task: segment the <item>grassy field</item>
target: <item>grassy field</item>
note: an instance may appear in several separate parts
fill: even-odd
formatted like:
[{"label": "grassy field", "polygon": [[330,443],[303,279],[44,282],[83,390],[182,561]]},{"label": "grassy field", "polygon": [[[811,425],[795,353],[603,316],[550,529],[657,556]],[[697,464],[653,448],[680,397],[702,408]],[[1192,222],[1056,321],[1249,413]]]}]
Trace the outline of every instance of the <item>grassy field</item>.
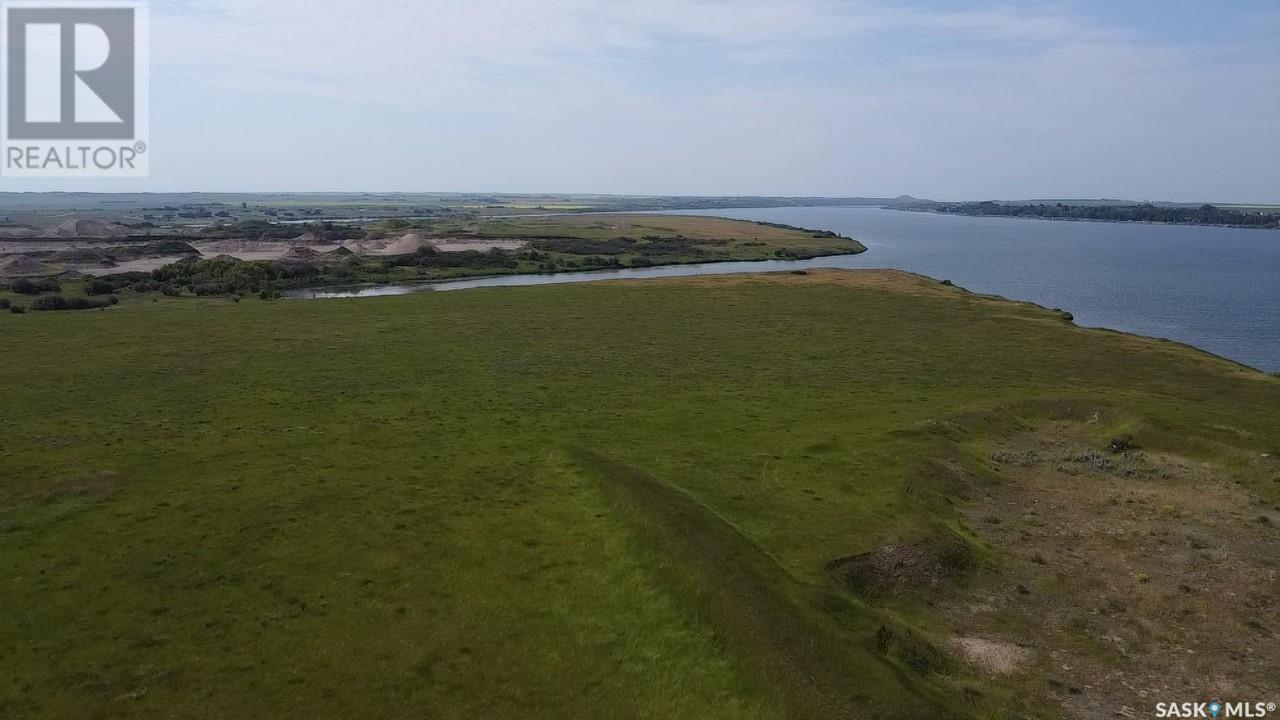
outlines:
[{"label": "grassy field", "polygon": [[[1123,687],[1105,674],[1147,668],[1181,628],[1237,641],[1254,655],[1214,666],[1235,688],[1266,690],[1278,675],[1274,645],[1248,634],[1273,631],[1280,492],[1280,381],[1178,345],[1074,327],[1059,315],[894,272],[825,272],[498,289],[341,301],[136,298],[109,310],[0,316],[6,360],[0,406],[0,718],[400,717],[905,718],[1087,717]],[[1182,579],[1159,569],[1192,528],[1221,539],[1189,555],[1247,548],[1212,565],[1257,564],[1257,599],[1238,610],[1217,594],[1179,590]],[[1120,569],[1100,576],[1051,522],[1073,520],[1074,504],[1041,499],[1065,482],[1116,516],[1105,532]],[[1008,669],[965,654],[957,639],[980,637],[1018,660]],[[1142,595],[1106,630],[1092,603]],[[1185,700],[1218,692],[1203,672]],[[1139,634],[1120,651],[1102,636]],[[1196,497],[1224,498],[1201,514]],[[1112,533],[1141,520],[1143,532]]]}]

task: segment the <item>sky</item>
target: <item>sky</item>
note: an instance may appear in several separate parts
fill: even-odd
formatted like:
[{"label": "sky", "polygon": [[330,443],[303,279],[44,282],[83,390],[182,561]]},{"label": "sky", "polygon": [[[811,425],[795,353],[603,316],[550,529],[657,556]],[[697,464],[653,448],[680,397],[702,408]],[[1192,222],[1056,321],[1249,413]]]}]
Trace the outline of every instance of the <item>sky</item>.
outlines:
[{"label": "sky", "polygon": [[159,191],[421,191],[737,195],[895,196],[901,194],[947,200],[1112,197],[1139,200],[1280,202],[1280,5],[1272,0],[1006,2],[823,0],[153,0],[151,7],[151,177],[144,179],[0,180],[0,190]]}]

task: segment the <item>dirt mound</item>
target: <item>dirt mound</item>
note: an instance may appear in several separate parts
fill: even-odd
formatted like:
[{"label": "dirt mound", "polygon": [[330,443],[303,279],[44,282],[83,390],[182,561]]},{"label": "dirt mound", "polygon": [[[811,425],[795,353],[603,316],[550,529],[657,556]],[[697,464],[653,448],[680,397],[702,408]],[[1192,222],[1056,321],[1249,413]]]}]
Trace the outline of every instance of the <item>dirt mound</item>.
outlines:
[{"label": "dirt mound", "polygon": [[323,241],[318,236],[313,233],[307,232],[288,241],[292,244],[299,245],[308,245],[321,244]]},{"label": "dirt mound", "polygon": [[289,249],[281,255],[281,260],[310,261],[315,260],[321,257],[321,253],[313,249],[303,246],[297,246]]},{"label": "dirt mound", "polygon": [[100,263],[109,259],[103,250],[95,248],[75,248],[56,252],[50,258],[57,262],[88,263]]},{"label": "dirt mound", "polygon": [[285,247],[284,243],[279,242],[239,239],[231,239],[204,243],[201,243],[201,247],[205,252],[234,254],[247,253],[258,253],[283,251]]},{"label": "dirt mound", "polygon": [[200,256],[199,250],[187,243],[179,240],[163,240],[144,243],[117,246],[109,248],[105,251],[108,256],[118,261],[148,258],[157,258],[182,255],[187,256]]},{"label": "dirt mound", "polygon": [[325,253],[325,255],[336,258],[341,258],[352,257],[357,254],[347,246],[341,246]]},{"label": "dirt mound", "polygon": [[28,226],[12,225],[0,227],[0,238],[13,239],[19,239],[32,238],[38,236],[39,232],[36,228]]},{"label": "dirt mound", "polygon": [[429,247],[433,245],[418,234],[411,233],[403,236],[387,245],[381,253],[388,255],[405,255],[414,253],[425,247]]},{"label": "dirt mound", "polygon": [[930,588],[942,581],[948,574],[933,545],[925,542],[908,545],[886,545],[869,552],[834,560],[827,564],[826,569],[833,577],[859,595],[873,597],[902,595]]},{"label": "dirt mound", "polygon": [[118,225],[90,219],[68,220],[54,228],[54,235],[60,237],[114,237],[128,234],[128,230]]},{"label": "dirt mound", "polygon": [[0,275],[12,277],[42,275],[50,275],[56,272],[54,268],[28,256],[22,255],[14,255],[0,259]]},{"label": "dirt mound", "polygon": [[381,250],[377,245],[376,241],[370,242],[351,242],[345,243],[342,247],[347,249],[356,255],[366,255],[375,253]]}]

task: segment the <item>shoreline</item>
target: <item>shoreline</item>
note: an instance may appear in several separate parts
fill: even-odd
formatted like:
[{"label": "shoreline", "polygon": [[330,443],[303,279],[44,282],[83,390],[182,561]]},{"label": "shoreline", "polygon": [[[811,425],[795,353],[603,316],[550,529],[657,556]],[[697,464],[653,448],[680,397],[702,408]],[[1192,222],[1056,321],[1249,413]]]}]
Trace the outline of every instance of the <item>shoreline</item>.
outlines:
[{"label": "shoreline", "polygon": [[1011,220],[1032,220],[1062,222],[1114,224],[1125,225],[1143,225],[1169,227],[1203,227],[1248,230],[1280,231],[1280,226],[1272,227],[1253,225],[1187,222],[1166,222],[1146,220],[1133,220],[1086,218],[1054,217],[1034,215],[1013,215],[949,212],[923,208],[894,207],[886,206],[880,209],[955,217],[974,218],[987,218]]},{"label": "shoreline", "polygon": [[[614,282],[665,282],[697,279],[712,280],[739,277],[804,274],[814,271],[869,273],[892,273],[915,278],[945,288],[951,288],[977,298],[1035,308],[1057,316],[1064,322],[1081,330],[1107,333],[1175,346],[1226,362],[1242,370],[1276,378],[1280,373],[1252,365],[1184,341],[1107,326],[1078,324],[1069,309],[1052,307],[995,293],[978,292],[925,274],[895,268],[850,268],[826,266],[821,262],[864,253],[845,253],[798,260],[728,261],[693,263],[676,263],[646,268],[627,268],[608,270],[499,274],[407,283],[377,283],[343,286],[326,286],[294,289],[283,294],[288,300],[354,300],[393,297],[431,292],[455,292],[464,290]],[[776,267],[715,272],[714,266],[728,262],[758,263],[787,263],[787,267]],[[688,268],[704,264],[711,271],[662,274],[663,269]],[[627,271],[646,270],[653,274],[638,274]],[[556,280],[565,275],[581,276]]]},{"label": "shoreline", "polygon": [[[386,294],[411,294],[429,291],[437,286],[461,283],[513,280],[523,278],[546,279],[572,275],[592,275],[604,280],[616,275],[624,275],[626,279],[633,279],[632,273],[641,274],[636,279],[645,279],[644,274],[652,273],[652,278],[689,277],[701,275],[732,275],[738,272],[683,273],[668,275],[660,274],[664,269],[687,268],[698,266],[715,266],[735,263],[752,264],[775,263],[794,263],[799,270],[798,264],[862,255],[870,250],[859,242],[862,249],[841,253],[829,253],[806,258],[744,259],[727,258],[707,260],[703,259],[679,261],[643,266],[613,268],[573,269],[527,272],[494,273],[446,278],[344,284],[328,284],[292,288],[282,294],[288,299],[338,299],[346,296],[336,294],[318,298],[298,297],[302,294],[319,292],[387,288],[407,288],[406,292]],[[588,282],[593,280],[569,280],[554,282],[548,280],[544,282],[497,284],[493,286],[518,286]],[[741,273],[791,271],[784,269],[762,271],[745,270]],[[372,297],[378,294],[352,296],[355,297]]]}]

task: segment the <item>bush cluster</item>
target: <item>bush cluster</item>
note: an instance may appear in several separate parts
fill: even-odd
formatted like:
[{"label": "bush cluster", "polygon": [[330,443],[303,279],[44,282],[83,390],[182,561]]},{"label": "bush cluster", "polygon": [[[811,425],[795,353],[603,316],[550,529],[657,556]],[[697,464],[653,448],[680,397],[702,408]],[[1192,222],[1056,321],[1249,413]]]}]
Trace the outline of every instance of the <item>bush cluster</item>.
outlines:
[{"label": "bush cluster", "polygon": [[484,252],[473,250],[457,252],[441,252],[430,246],[420,249],[412,254],[386,258],[383,262],[386,268],[401,267],[445,268],[487,268],[508,269],[518,267],[518,262],[503,250],[496,248]]},{"label": "bush cluster", "polygon": [[1272,228],[1280,227],[1280,214],[1225,209],[1206,204],[1198,207],[1174,206],[1158,206],[1147,203],[1128,205],[1073,205],[1061,203],[1017,204],[1005,204],[989,201],[969,203],[936,203],[921,207],[938,212],[952,214],[988,216],[1027,217],[1058,219],[1147,222],[1178,224],[1228,225],[1249,227]]},{"label": "bush cluster", "polygon": [[85,293],[90,296],[101,295],[109,295],[134,286],[138,283],[149,279],[151,274],[143,272],[131,272],[110,275],[96,278],[88,282],[85,287]]},{"label": "bush cluster", "polygon": [[40,311],[82,310],[102,308],[118,304],[119,299],[113,295],[104,300],[90,300],[86,298],[65,298],[59,295],[50,295],[37,298],[31,305],[31,310]]},{"label": "bush cluster", "polygon": [[267,261],[241,261],[225,256],[191,262],[174,263],[153,271],[150,284],[139,283],[134,286],[135,290],[145,291],[154,289],[169,294],[180,288],[184,288],[199,296],[240,294],[273,291],[280,284],[294,285],[301,284],[319,274],[319,270],[315,266],[298,263],[278,263]]},{"label": "bush cluster", "polygon": [[24,278],[20,278],[10,283],[10,288],[13,292],[25,295],[37,295],[43,292],[61,292],[61,286],[56,280],[48,279],[35,280]]}]

